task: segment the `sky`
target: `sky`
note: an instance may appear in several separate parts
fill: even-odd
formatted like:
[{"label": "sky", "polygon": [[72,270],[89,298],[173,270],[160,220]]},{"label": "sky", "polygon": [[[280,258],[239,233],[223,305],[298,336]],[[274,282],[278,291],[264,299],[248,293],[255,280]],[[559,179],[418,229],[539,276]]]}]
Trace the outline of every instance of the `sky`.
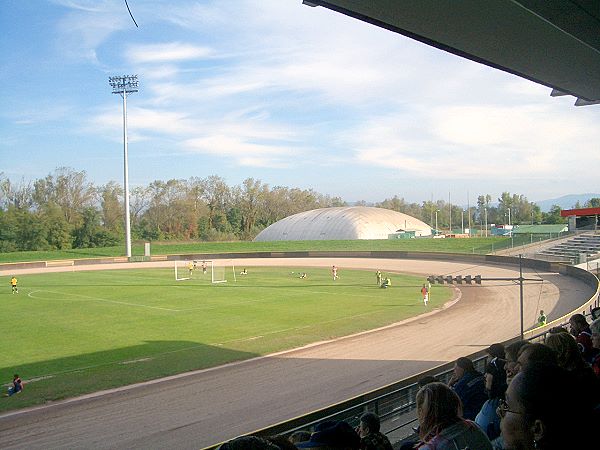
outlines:
[{"label": "sky", "polygon": [[123,180],[122,98],[111,93],[108,76],[138,74],[139,92],[128,96],[129,180],[132,187],[158,180],[202,178],[218,174],[232,187],[251,177],[269,185],[310,189],[348,201],[378,202],[396,195],[412,202],[441,199],[472,205],[477,194],[489,194],[496,198],[505,191],[524,195],[531,201],[596,191],[600,169],[600,106],[574,107],[574,97],[551,98],[549,88],[442,51],[324,8],[304,6],[301,0],[127,0],[139,28],[134,25],[123,0],[0,0],[0,161],[0,171],[14,182],[41,179],[61,166],[84,172],[97,185]]}]

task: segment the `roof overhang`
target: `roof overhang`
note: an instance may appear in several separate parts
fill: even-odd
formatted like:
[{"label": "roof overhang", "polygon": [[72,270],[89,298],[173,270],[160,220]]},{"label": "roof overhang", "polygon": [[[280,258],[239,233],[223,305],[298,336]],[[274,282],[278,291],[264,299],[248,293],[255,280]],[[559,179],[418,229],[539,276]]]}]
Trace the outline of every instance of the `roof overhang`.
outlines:
[{"label": "roof overhang", "polygon": [[600,208],[596,207],[591,208],[584,208],[565,210],[561,210],[560,214],[562,217],[575,216],[581,217],[586,216],[591,216],[600,215]]},{"label": "roof overhang", "polygon": [[398,33],[465,58],[508,72],[552,88],[552,96],[569,95],[577,97],[576,106],[600,103],[600,2],[592,0],[498,0],[483,3],[478,0],[304,0],[304,4],[311,6],[321,6]]}]

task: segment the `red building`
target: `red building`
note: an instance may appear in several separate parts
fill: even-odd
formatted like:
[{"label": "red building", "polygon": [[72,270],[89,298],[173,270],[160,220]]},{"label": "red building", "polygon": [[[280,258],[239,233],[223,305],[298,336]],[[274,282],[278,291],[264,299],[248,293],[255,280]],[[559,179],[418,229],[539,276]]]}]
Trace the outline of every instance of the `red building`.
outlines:
[{"label": "red building", "polygon": [[598,217],[600,214],[600,207],[596,207],[592,208],[582,208],[566,210],[562,210],[560,214],[563,217],[568,217],[569,221],[569,231],[574,231],[574,229],[597,229],[598,225]]}]

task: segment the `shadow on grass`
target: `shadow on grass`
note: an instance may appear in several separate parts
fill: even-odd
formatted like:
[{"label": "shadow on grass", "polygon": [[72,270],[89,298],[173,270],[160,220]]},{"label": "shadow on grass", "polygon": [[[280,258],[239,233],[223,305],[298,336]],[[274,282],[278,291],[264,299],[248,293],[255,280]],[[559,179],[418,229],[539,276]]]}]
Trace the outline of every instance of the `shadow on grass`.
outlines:
[{"label": "shadow on grass", "polygon": [[11,382],[13,374],[19,374],[25,383],[25,388],[22,394],[4,399],[0,398],[0,412],[51,402],[90,393],[195,370],[203,369],[259,356],[254,353],[240,351],[188,341],[148,341],[139,345],[20,365],[0,367],[2,389],[6,390],[6,385]]}]

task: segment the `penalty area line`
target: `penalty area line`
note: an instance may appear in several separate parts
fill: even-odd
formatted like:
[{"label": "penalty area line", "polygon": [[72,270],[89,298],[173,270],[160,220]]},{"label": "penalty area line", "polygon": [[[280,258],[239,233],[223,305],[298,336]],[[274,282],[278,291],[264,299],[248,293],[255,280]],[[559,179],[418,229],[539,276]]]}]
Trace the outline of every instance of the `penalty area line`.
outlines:
[{"label": "penalty area line", "polygon": [[89,296],[81,294],[76,294],[65,292],[60,292],[48,290],[35,290],[27,295],[31,298],[43,300],[55,301],[54,299],[50,299],[31,295],[31,294],[39,292],[47,292],[52,294],[61,295],[69,295],[74,297],[78,297],[84,299],[89,299],[94,301],[110,303],[151,309],[155,309],[164,311],[175,312],[180,312],[183,310],[168,308],[160,307],[121,301],[113,300],[97,297]]}]

